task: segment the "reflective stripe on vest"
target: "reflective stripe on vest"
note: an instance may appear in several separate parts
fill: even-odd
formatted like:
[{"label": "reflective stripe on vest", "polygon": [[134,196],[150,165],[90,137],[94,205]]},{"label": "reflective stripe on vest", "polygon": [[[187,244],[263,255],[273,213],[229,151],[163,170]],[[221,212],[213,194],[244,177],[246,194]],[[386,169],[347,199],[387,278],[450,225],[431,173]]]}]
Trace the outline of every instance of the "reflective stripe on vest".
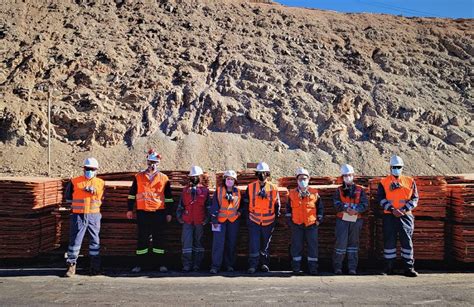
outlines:
[{"label": "reflective stripe on vest", "polygon": [[237,188],[233,188],[233,200],[232,202],[226,199],[224,192],[227,189],[224,187],[220,187],[217,192],[218,197],[219,209],[218,215],[217,215],[219,223],[223,223],[228,220],[231,222],[235,222],[238,217],[238,210],[240,206],[240,192]]},{"label": "reflective stripe on vest", "polygon": [[[275,221],[274,203],[277,198],[277,190],[272,183],[265,183],[265,192],[267,193],[268,203],[268,208],[266,205],[266,198],[257,197],[257,188],[258,182],[255,182],[249,185],[251,197],[249,207],[249,219],[253,222],[260,225],[265,226],[269,225]],[[270,188],[267,190],[267,186]]]},{"label": "reflective stripe on vest", "polygon": [[304,224],[305,226],[309,226],[315,224],[317,219],[317,209],[316,204],[319,198],[318,190],[313,188],[308,188],[309,196],[301,197],[298,189],[294,189],[290,190],[289,196],[291,203],[291,215],[293,223],[299,225]]},{"label": "reflective stripe on vest", "polygon": [[165,209],[165,201],[164,190],[166,185],[168,181],[168,177],[164,174],[160,172],[153,177],[151,182],[144,171],[136,175],[137,185],[137,189],[136,200],[137,210],[149,211],[152,212]]},{"label": "reflective stripe on vest", "polygon": [[[352,198],[348,196],[344,196],[342,186],[341,186],[337,189],[339,189],[340,198],[341,202],[346,203],[359,204],[360,202],[361,195],[362,191],[362,187],[358,185],[355,186],[354,196],[356,197]],[[342,219],[344,212],[337,212],[337,217]],[[358,218],[361,218],[361,214],[358,214]]]},{"label": "reflective stripe on vest", "polygon": [[[414,179],[410,177],[406,176],[400,176],[398,179],[391,175],[389,175],[381,180],[381,183],[384,189],[386,197],[385,198],[395,209],[399,209],[403,207],[406,203],[406,202],[410,200],[413,194],[413,187]],[[399,183],[401,187],[391,190],[392,183]],[[384,209],[384,213],[390,214],[392,212]]]},{"label": "reflective stripe on vest", "polygon": [[[103,196],[105,184],[103,180],[95,177],[90,179],[88,179],[83,176],[79,176],[71,180],[71,184],[73,185],[73,191],[72,200],[68,202],[71,203],[71,207],[72,213],[79,214],[87,214],[100,213],[100,209],[102,202],[101,200]],[[86,191],[86,187],[88,191],[90,187],[96,192],[92,193]]]}]

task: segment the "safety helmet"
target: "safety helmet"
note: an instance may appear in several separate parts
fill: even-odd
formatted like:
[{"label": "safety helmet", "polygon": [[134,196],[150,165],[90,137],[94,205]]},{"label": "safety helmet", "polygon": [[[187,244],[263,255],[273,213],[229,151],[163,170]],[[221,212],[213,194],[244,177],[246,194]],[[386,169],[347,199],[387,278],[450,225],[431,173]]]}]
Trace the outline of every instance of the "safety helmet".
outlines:
[{"label": "safety helmet", "polygon": [[390,166],[404,166],[404,162],[403,162],[402,158],[396,155],[393,155],[390,159]]},{"label": "safety helmet", "polygon": [[224,172],[223,177],[226,178],[228,177],[233,178],[236,180],[237,180],[237,175],[235,171],[233,170],[228,170]]},{"label": "safety helmet", "polygon": [[158,162],[161,160],[161,155],[157,153],[154,149],[150,149],[147,153],[147,161],[151,161]]},{"label": "safety helmet", "polygon": [[354,170],[352,166],[348,164],[343,164],[341,167],[340,172],[341,170],[341,175],[343,175],[354,174]]},{"label": "safety helmet", "polygon": [[267,163],[263,162],[259,162],[256,169],[257,172],[270,172],[270,169]]},{"label": "safety helmet", "polygon": [[298,177],[300,175],[305,175],[309,177],[310,177],[309,172],[305,169],[301,167],[297,169],[296,172],[295,176]]},{"label": "safety helmet", "polygon": [[190,171],[189,176],[193,177],[194,176],[198,176],[203,175],[203,171],[202,171],[201,167],[197,166],[192,166],[191,170]]},{"label": "safety helmet", "polygon": [[99,168],[99,164],[98,162],[95,158],[91,157],[86,159],[85,158],[84,164],[83,166],[85,167],[98,169]]}]

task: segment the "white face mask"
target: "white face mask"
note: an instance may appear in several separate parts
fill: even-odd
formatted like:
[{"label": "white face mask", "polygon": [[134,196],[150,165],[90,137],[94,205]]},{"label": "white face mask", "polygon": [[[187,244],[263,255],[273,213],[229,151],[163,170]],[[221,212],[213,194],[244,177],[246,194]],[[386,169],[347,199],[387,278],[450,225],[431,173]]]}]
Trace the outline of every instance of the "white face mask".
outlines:
[{"label": "white face mask", "polygon": [[345,183],[350,185],[351,184],[353,183],[353,177],[352,175],[350,176],[343,176],[343,179]]}]

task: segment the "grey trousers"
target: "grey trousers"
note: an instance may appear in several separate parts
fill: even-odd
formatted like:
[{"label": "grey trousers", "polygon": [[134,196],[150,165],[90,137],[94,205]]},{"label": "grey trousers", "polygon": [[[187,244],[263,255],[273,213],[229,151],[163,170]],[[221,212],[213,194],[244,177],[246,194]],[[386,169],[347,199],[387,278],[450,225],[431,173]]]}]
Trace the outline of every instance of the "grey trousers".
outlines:
[{"label": "grey trousers", "polygon": [[202,243],[203,231],[204,233],[203,225],[196,225],[188,224],[184,223],[182,229],[182,235],[181,239],[182,243],[182,259],[183,267],[187,267],[197,269],[199,269],[204,256],[204,249]]},{"label": "grey trousers", "polygon": [[358,218],[356,222],[345,221],[337,217],[336,222],[336,227],[335,231],[336,239],[335,247],[333,257],[333,264],[334,270],[342,270],[342,264],[347,252],[348,264],[348,270],[356,270],[358,263],[359,237],[363,224],[363,220]]}]

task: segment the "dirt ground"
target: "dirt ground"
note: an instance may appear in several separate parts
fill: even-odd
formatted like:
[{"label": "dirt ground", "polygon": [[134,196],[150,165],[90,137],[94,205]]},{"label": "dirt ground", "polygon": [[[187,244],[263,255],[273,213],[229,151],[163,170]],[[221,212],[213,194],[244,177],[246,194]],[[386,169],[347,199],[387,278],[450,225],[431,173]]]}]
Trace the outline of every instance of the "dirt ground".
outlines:
[{"label": "dirt ground", "polygon": [[132,276],[115,272],[105,276],[90,277],[86,275],[78,275],[70,279],[57,277],[64,270],[51,268],[45,269],[36,268],[32,269],[0,269],[0,302],[2,306],[17,305],[50,305],[54,304],[109,305],[142,305],[146,304],[161,305],[222,305],[226,304],[245,305],[263,304],[268,305],[398,305],[443,305],[472,306],[474,302],[474,273],[436,273],[424,272],[417,278],[408,278],[401,276],[364,275],[355,277],[326,275],[314,277],[308,276],[293,276],[286,272],[274,272],[267,275],[248,276],[244,274],[239,275],[212,276],[197,273],[189,276],[180,273],[154,274],[143,276]]}]

